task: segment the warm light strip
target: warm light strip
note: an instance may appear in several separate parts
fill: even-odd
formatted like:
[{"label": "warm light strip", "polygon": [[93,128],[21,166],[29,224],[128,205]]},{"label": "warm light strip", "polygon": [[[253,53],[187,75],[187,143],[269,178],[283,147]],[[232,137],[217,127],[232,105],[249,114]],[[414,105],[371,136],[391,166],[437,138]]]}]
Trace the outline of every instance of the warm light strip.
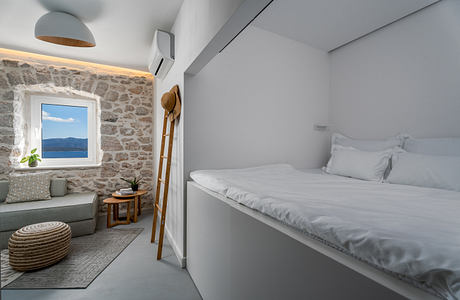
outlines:
[{"label": "warm light strip", "polygon": [[10,59],[23,60],[29,62],[34,62],[50,64],[56,64],[67,67],[72,66],[88,69],[92,69],[97,72],[112,73],[112,74],[133,76],[152,77],[154,76],[151,73],[138,70],[114,66],[88,62],[65,58],[58,57],[39,54],[15,50],[3,48],[0,48],[0,58],[6,58]]}]

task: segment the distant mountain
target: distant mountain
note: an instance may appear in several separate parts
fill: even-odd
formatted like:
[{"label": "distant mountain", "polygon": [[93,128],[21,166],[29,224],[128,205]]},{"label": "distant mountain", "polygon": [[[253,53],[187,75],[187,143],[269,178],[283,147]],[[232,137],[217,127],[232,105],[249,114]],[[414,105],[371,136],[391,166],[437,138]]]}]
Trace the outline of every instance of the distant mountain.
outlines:
[{"label": "distant mountain", "polygon": [[42,147],[44,152],[49,151],[87,151],[88,147],[88,139],[76,138],[68,137],[70,138],[55,138],[43,139],[42,143]]}]

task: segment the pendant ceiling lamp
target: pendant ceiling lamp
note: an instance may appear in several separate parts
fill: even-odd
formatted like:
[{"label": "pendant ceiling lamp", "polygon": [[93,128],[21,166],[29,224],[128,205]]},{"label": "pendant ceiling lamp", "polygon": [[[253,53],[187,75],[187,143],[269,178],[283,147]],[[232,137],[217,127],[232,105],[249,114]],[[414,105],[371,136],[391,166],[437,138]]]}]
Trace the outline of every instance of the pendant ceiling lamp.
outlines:
[{"label": "pendant ceiling lamp", "polygon": [[37,22],[35,26],[35,38],[51,43],[76,47],[94,47],[96,44],[93,36],[88,27],[77,18],[70,14],[62,12],[49,12],[41,17]]}]

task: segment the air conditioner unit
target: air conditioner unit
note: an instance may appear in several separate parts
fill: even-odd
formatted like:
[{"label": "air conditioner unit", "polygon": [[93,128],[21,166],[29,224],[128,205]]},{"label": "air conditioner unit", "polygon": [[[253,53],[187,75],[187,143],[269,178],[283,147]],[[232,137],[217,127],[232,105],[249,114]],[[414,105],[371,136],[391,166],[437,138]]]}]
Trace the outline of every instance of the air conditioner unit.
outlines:
[{"label": "air conditioner unit", "polygon": [[174,62],[175,51],[174,46],[174,35],[168,32],[160,30],[156,30],[154,36],[149,57],[148,64],[149,71],[157,78],[164,78],[172,66]]}]

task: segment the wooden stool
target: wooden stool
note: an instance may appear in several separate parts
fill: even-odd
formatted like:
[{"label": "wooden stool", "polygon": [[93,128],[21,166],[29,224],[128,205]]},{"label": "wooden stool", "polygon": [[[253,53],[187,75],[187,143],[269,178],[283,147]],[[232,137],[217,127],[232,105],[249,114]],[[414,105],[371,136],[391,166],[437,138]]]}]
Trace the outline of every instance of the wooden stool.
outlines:
[{"label": "wooden stool", "polygon": [[70,249],[71,231],[68,224],[57,222],[48,222],[35,224],[26,226],[18,230],[10,237],[8,245],[9,253],[9,263],[12,268],[18,271],[27,271],[39,269],[56,263],[65,257],[69,253]]},{"label": "wooden stool", "polygon": [[112,197],[114,198],[121,199],[125,199],[132,198],[135,200],[134,207],[135,214],[134,215],[133,222],[136,223],[137,223],[137,218],[140,214],[141,216],[141,196],[146,194],[147,192],[147,190],[137,190],[139,191],[135,191],[134,194],[128,195],[121,195],[116,192],[112,193]]},{"label": "wooden stool", "polygon": [[[131,220],[130,213],[130,205],[131,201],[134,201],[134,198],[128,199],[124,199],[108,198],[103,200],[103,203],[107,204],[107,228],[110,228],[117,225],[125,225],[130,224]],[[127,212],[126,221],[121,221],[119,217],[119,204],[123,204],[121,203],[126,203],[127,205]],[[113,215],[114,221],[112,224],[111,216],[111,212],[113,206]]]}]

